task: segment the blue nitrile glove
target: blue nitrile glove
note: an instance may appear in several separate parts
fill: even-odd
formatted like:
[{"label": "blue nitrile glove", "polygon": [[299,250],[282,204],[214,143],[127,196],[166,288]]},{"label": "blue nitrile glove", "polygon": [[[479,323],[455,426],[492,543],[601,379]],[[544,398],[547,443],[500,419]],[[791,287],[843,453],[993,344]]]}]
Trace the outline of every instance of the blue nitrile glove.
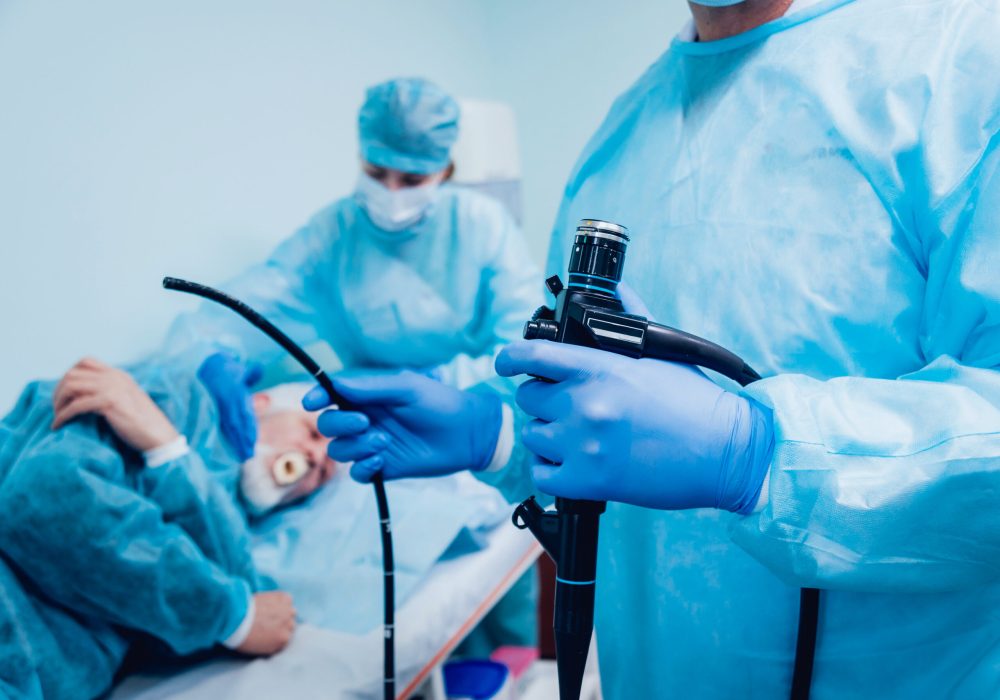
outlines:
[{"label": "blue nitrile glove", "polygon": [[620,282],[617,288],[618,296],[622,303],[626,313],[642,316],[651,321],[655,320],[650,311],[640,296],[625,282]]},{"label": "blue nitrile glove", "polygon": [[553,384],[533,379],[518,387],[517,404],[535,418],[522,431],[523,444],[540,458],[531,471],[538,488],[549,494],[573,499],[608,500],[661,509],[713,507],[748,514],[757,502],[773,451],[773,431],[770,411],[755,402],[720,388],[695,367],[649,359],[634,359],[599,350],[539,340],[515,342],[501,351],[495,365],[500,376],[527,374],[552,379]]},{"label": "blue nitrile glove", "polygon": [[210,393],[218,409],[221,433],[230,445],[239,460],[245,461],[253,456],[257,437],[257,422],[253,408],[251,387],[260,380],[264,369],[257,363],[244,363],[229,353],[219,352],[208,357],[200,366],[197,376]]},{"label": "blue nitrile glove", "polygon": [[[348,372],[332,378],[336,390],[357,409],[365,412],[332,410],[323,412],[318,421],[319,432],[333,439],[328,448],[330,458],[342,462],[354,461],[351,477],[362,483],[368,483],[376,472],[382,472],[386,479],[445,475],[467,469],[475,471],[484,469],[493,458],[502,424],[501,398],[491,392],[461,391],[413,371],[405,370],[394,372]],[[309,411],[321,409],[332,404],[322,387],[316,387],[304,397],[303,406]]]}]

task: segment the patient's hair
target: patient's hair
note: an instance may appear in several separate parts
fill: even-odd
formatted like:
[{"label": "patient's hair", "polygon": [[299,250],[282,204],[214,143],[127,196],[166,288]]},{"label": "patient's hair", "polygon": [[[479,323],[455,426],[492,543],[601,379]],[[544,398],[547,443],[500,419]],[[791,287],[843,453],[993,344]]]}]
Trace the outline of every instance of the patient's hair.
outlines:
[{"label": "patient's hair", "polygon": [[269,404],[263,415],[266,416],[284,412],[304,410],[301,403],[303,397],[316,384],[309,382],[292,382],[281,384],[258,392],[269,397]]}]

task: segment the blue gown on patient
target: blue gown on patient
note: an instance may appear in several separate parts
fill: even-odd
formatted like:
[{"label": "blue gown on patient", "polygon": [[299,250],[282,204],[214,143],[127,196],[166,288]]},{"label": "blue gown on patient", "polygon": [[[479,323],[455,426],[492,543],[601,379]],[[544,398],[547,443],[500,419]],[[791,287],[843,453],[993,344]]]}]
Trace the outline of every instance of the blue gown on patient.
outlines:
[{"label": "blue gown on patient", "polygon": [[180,655],[211,647],[232,633],[245,616],[251,591],[258,586],[244,518],[233,497],[238,466],[218,439],[213,403],[200,385],[149,367],[135,371],[136,378],[193,446],[190,454],[156,469],[143,469],[141,457],[118,442],[104,421],[89,415],[51,432],[53,382],[31,383],[0,425],[0,609],[0,696],[15,698],[89,698],[106,692],[136,633],[156,636]]},{"label": "blue gown on patient", "polygon": [[[240,466],[220,437],[214,403],[200,383],[175,370],[142,365],[132,373],[190,443],[191,453],[160,468],[143,468],[141,457],[119,442],[104,422],[90,415],[51,432],[53,382],[32,383],[0,424],[0,593],[0,698],[93,698],[105,692],[138,632],[160,639],[180,655],[208,648],[228,637],[244,617],[253,590],[279,588],[292,594],[302,623],[360,635],[382,624],[382,576],[378,521],[371,488],[352,482],[344,473],[301,505],[274,512],[248,528],[237,491]],[[483,532],[506,520],[508,509],[502,497],[464,474],[442,480],[421,480],[389,485],[396,549],[397,605],[402,605],[442,555],[479,548]]]}]

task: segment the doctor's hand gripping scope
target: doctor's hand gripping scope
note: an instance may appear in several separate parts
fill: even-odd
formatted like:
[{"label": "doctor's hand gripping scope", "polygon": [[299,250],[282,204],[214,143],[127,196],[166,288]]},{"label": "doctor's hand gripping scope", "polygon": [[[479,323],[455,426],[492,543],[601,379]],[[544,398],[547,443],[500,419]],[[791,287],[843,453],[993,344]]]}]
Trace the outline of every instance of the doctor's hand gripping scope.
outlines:
[{"label": "doctor's hand gripping scope", "polygon": [[[214,288],[177,278],[165,277],[162,282],[164,288],[196,295],[220,304],[232,310],[270,337],[292,356],[323,388],[340,410],[351,410],[351,404],[336,391],[332,382],[317,362],[283,332],[248,305]],[[388,504],[382,474],[376,473],[372,479],[380,522],[383,563],[384,604],[384,700],[395,700],[394,590],[394,573],[393,548]]]},{"label": "doctor's hand gripping scope", "polygon": [[[744,386],[761,377],[738,356],[709,341],[626,312],[617,294],[629,238],[626,227],[605,221],[586,219],[579,222],[570,257],[568,287],[555,275],[545,281],[556,300],[555,308],[540,307],[524,328],[525,339],[541,339],[590,347],[636,358],[651,358],[700,366],[722,374]],[[599,518],[607,506],[604,502],[555,498],[555,511],[544,511],[532,496],[515,509],[512,520],[519,529],[529,528],[557,566],[554,624],[560,700],[578,700],[593,629]],[[807,698],[811,679],[818,610],[818,590],[802,589],[797,650],[791,698]]]}]

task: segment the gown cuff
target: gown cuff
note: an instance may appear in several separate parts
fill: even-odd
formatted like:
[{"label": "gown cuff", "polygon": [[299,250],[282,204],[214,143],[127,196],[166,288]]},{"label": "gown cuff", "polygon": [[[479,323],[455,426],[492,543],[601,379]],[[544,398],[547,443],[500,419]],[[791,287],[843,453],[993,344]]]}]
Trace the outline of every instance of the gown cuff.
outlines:
[{"label": "gown cuff", "polygon": [[143,454],[144,460],[147,468],[154,468],[162,466],[172,461],[180,458],[188,454],[190,450],[186,439],[184,435],[179,435],[175,439],[163,445],[147,450]]},{"label": "gown cuff", "polygon": [[254,622],[256,609],[254,597],[250,595],[245,616],[236,629],[225,639],[220,643],[225,647],[231,649],[236,649],[244,643],[250,632]]},{"label": "gown cuff", "polygon": [[486,472],[494,472],[503,469],[509,462],[513,451],[514,443],[513,425],[514,423],[512,409],[506,404],[502,404],[502,418],[499,435],[493,457],[483,471]]},{"label": "gown cuff", "polygon": [[767,505],[769,501],[769,491],[770,469],[768,469],[763,481],[758,499],[756,504],[750,514],[756,514],[763,510]]}]

